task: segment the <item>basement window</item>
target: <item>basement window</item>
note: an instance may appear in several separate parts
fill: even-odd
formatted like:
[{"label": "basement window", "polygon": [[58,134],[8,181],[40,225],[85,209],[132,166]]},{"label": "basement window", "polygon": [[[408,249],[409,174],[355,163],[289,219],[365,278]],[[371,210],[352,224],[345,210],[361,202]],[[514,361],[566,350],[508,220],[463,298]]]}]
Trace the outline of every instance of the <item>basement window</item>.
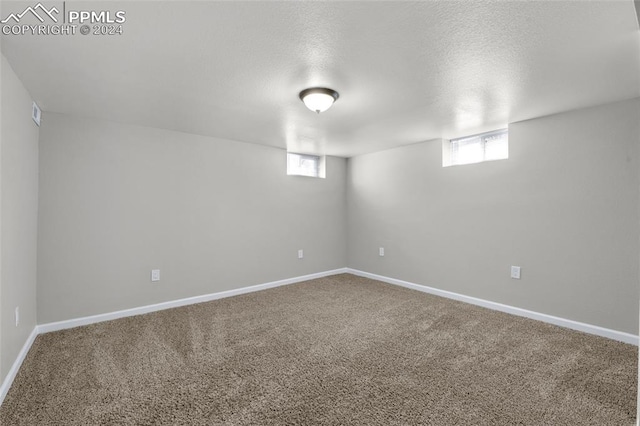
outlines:
[{"label": "basement window", "polygon": [[443,142],[443,167],[470,164],[488,161],[499,160],[508,158],[508,129],[502,129],[500,130],[464,137]]},{"label": "basement window", "polygon": [[289,152],[287,154],[287,175],[308,176],[306,177],[325,178],[325,161],[324,157],[315,155],[293,153]]}]

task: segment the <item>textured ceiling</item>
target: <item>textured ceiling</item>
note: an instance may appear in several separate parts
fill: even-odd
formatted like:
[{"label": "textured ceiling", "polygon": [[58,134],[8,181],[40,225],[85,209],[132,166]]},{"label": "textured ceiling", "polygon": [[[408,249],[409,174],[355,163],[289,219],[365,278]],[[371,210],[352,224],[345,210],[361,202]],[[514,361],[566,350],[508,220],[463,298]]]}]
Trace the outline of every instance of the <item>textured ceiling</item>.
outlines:
[{"label": "textured ceiling", "polygon": [[[67,2],[66,8],[127,11],[122,36],[2,36],[2,51],[42,109],[219,137],[329,155],[350,156],[441,137],[449,138],[501,127],[508,123],[567,110],[640,96],[640,37],[633,0],[594,2],[557,1],[505,2],[274,2]],[[299,90],[318,85],[330,87],[340,92],[340,99],[325,113],[315,116],[298,99]],[[3,2],[1,15],[24,9],[26,3]]]}]

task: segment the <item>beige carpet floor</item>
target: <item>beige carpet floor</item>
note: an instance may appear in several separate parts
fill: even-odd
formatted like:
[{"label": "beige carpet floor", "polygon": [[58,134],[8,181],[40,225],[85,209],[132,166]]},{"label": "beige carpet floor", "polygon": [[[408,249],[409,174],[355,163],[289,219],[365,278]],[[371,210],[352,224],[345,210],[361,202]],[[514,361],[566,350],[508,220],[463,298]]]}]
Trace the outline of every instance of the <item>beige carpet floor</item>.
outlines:
[{"label": "beige carpet floor", "polygon": [[1,425],[455,425],[632,425],[635,419],[637,379],[637,347],[345,274],[235,297],[38,336],[0,410]]}]

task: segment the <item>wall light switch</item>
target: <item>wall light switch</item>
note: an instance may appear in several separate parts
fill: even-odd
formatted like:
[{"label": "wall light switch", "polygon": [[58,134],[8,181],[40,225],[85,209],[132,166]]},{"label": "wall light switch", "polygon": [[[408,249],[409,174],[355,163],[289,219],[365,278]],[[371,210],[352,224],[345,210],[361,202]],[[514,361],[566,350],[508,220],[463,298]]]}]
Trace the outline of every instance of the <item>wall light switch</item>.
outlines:
[{"label": "wall light switch", "polygon": [[159,281],[160,279],[160,270],[158,269],[156,269],[151,271],[151,280],[152,282]]},{"label": "wall light switch", "polygon": [[511,278],[516,279],[520,279],[521,270],[520,266],[511,266]]},{"label": "wall light switch", "polygon": [[384,256],[384,247],[380,247],[379,250],[379,256]]},{"label": "wall light switch", "polygon": [[15,320],[15,326],[18,327],[19,325],[19,307],[16,307],[15,310],[14,314]]},{"label": "wall light switch", "polygon": [[303,250],[301,249],[299,250],[298,251],[298,259],[302,259],[304,256]]}]

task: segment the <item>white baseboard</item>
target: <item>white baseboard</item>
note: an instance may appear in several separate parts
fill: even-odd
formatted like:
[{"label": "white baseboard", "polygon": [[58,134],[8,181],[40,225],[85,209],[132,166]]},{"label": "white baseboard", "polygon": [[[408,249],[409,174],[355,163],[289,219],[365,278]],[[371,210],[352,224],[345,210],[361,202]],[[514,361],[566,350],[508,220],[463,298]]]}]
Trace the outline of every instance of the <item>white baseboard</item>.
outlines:
[{"label": "white baseboard", "polygon": [[2,383],[0,387],[0,405],[1,405],[9,390],[23,362],[38,334],[38,326],[35,326],[25,342],[17,357],[7,375]]},{"label": "white baseboard", "polygon": [[549,315],[481,299],[413,283],[353,269],[347,267],[347,273],[364,277],[412,289],[431,294],[468,303],[503,312],[544,322],[587,333],[604,337],[638,346],[639,342],[639,336],[584,323]]},{"label": "white baseboard", "polygon": [[85,325],[162,310],[244,294],[281,286],[343,273],[348,273],[448,298],[516,315],[533,319],[631,344],[638,345],[639,337],[635,335],[536,312],[438,289],[349,268],[341,268],[333,270],[296,277],[247,287],[171,301],[124,310],[63,321],[38,325],[32,331],[6,377],[0,387],[0,405],[1,405],[37,335],[49,332],[72,328]]},{"label": "white baseboard", "polygon": [[73,319],[39,325],[38,330],[39,334],[82,326],[90,324],[143,314],[161,310],[190,305],[258,291],[281,286],[324,277],[347,272],[347,268],[342,268],[287,279],[270,282],[252,286],[198,296],[181,299],[107,313]]}]

